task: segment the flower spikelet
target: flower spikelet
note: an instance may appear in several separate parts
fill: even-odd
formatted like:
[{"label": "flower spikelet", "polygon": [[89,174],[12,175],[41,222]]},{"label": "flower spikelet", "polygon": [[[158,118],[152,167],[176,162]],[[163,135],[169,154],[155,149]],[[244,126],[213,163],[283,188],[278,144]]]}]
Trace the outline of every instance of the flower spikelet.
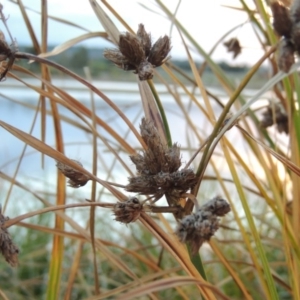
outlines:
[{"label": "flower spikelet", "polygon": [[281,41],[280,42],[278,52],[278,61],[277,61],[279,69],[287,73],[295,62],[295,46],[290,40],[284,39]]},{"label": "flower spikelet", "polygon": [[144,80],[151,79],[153,76],[154,68],[162,65],[168,59],[168,55],[171,49],[171,44],[168,36],[161,37],[152,45],[150,33],[147,33],[143,24],[140,24],[136,35],[128,32],[120,35],[118,46],[118,49],[106,49],[104,52],[104,57],[113,62],[115,65],[124,70],[134,70],[134,73],[138,74],[140,80]]},{"label": "flower spikelet", "polygon": [[179,221],[179,224],[175,232],[181,242],[183,243],[190,242],[191,248],[193,255],[197,253],[197,252],[204,242],[209,241],[211,237],[215,234],[219,227],[219,217],[223,216],[231,210],[230,206],[227,201],[219,197],[215,197],[202,206],[196,213],[189,215],[185,216],[182,220]]},{"label": "flower spikelet", "polygon": [[225,42],[222,44],[226,47],[228,52],[233,52],[233,59],[235,59],[240,53],[241,55],[241,48],[239,40],[235,38],[232,38],[226,42]]},{"label": "flower spikelet", "polygon": [[263,118],[261,121],[261,126],[265,128],[271,126],[275,123],[277,125],[277,129],[280,133],[284,132],[287,134],[289,133],[288,122],[288,116],[283,107],[280,103],[276,103],[276,104],[269,105],[266,110],[266,111],[263,112]]},{"label": "flower spikelet", "polygon": [[171,148],[162,142],[157,130],[152,122],[142,118],[142,122],[140,127],[141,131],[141,135],[148,148],[141,153],[130,156],[131,160],[135,164],[138,175],[129,178],[129,183],[126,187],[127,191],[138,193],[144,195],[152,195],[155,201],[159,199],[165,194],[169,203],[172,206],[178,204],[176,199],[179,199],[181,195],[190,189],[196,184],[197,180],[195,173],[190,169],[185,169],[179,170],[181,164],[180,147],[175,143]]},{"label": "flower spikelet", "polygon": [[130,197],[129,199],[123,202],[117,202],[113,208],[113,212],[115,216],[115,220],[116,220],[120,222],[128,224],[129,223],[134,222],[138,219],[140,215],[143,210],[143,204],[140,202],[138,198],[134,197]]},{"label": "flower spikelet", "polygon": [[[58,161],[56,165],[59,170],[68,178],[69,178],[68,182],[69,186],[73,187],[74,188],[78,188],[84,186],[90,179],[88,176],[80,172],[65,164]],[[71,160],[73,161],[79,165],[82,166],[82,165],[79,161],[75,160]]]},{"label": "flower spikelet", "polygon": [[1,82],[4,78],[5,79],[7,73],[12,66],[14,62],[15,58],[15,54],[14,56],[15,51],[10,47],[9,46],[6,41],[4,35],[2,31],[0,31],[0,80]]},{"label": "flower spikelet", "polygon": [[273,15],[274,19],[273,21],[273,25],[274,29],[279,36],[283,36],[287,38],[289,38],[290,37],[293,24],[291,19],[289,9],[279,2],[272,2],[270,5]]},{"label": "flower spikelet", "polygon": [[5,222],[9,219],[8,217],[4,217],[1,212],[1,205],[0,207],[0,251],[2,255],[3,255],[5,259],[12,267],[16,267],[18,264],[18,257],[19,251],[18,247],[14,244],[10,235],[8,232],[7,228],[5,228]]},{"label": "flower spikelet", "polygon": [[274,19],[273,24],[274,30],[278,35],[284,37],[281,41],[279,46],[278,61],[278,66],[281,71],[288,73],[295,61],[294,54],[300,55],[300,0],[295,0],[292,5],[290,9],[284,6],[284,5],[277,1],[270,4],[273,14]]}]

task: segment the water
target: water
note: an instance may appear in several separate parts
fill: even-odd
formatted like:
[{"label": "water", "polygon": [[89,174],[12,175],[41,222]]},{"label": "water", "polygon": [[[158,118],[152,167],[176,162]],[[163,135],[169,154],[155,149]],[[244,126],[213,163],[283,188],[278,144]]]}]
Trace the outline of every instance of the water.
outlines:
[{"label": "water", "polygon": [[[32,126],[38,101],[39,95],[30,89],[23,86],[12,80],[8,79],[2,87],[0,97],[0,120],[29,133]],[[27,147],[25,154],[20,166],[16,179],[35,191],[42,191],[51,200],[56,188],[56,172],[55,161],[45,155],[43,167],[41,154],[31,147]],[[85,123],[77,116],[62,105],[58,104],[59,112],[62,118],[65,118],[71,122],[63,121],[61,123],[66,157],[79,160],[87,170],[91,171],[92,155],[92,134],[73,125],[75,124],[87,127]],[[167,115],[173,141],[179,143],[182,148],[182,158],[183,164],[187,162],[194,150],[198,148],[200,144],[198,139],[188,123],[187,118],[174,100],[166,91],[165,87],[161,85],[156,86]],[[105,93],[122,111],[133,124],[138,128],[143,114],[137,83],[94,82],[95,86]],[[0,127],[0,171],[10,176],[14,175],[20,156],[24,147],[24,143]],[[98,176],[102,179],[116,182],[126,185],[129,174],[119,161],[115,161],[110,149],[105,146],[102,141],[98,138]],[[94,96],[97,116],[110,126],[133,147],[140,147],[136,138],[129,130],[127,126],[117,113],[98,96]],[[176,90],[189,118],[196,127],[199,135],[205,138],[211,133],[212,127],[201,110],[180,91]],[[91,96],[88,89],[71,80],[57,80],[53,82],[87,107],[91,107]],[[122,160],[135,172],[135,168],[127,153],[120,149],[118,144],[102,127],[98,126],[97,131],[117,152]],[[55,149],[55,140],[53,120],[51,116],[47,114],[46,121],[46,143]],[[233,129],[225,135],[242,151],[246,150],[237,129]],[[79,199],[89,198],[91,185],[90,181],[86,186],[76,191],[68,188],[70,194]],[[39,139],[41,138],[41,117],[39,113],[33,128],[32,135]],[[0,179],[0,204],[5,200],[8,185],[6,181]],[[226,164],[221,154],[215,161],[218,170],[222,170],[229,175]],[[11,198],[19,202],[23,195],[22,190],[15,188]],[[217,117],[221,113],[221,109],[216,103],[212,102],[213,109]],[[227,99],[219,90],[214,90],[224,103]],[[38,86],[38,82],[27,78],[26,82]],[[197,100],[202,104],[204,103],[199,94],[196,94]],[[9,97],[20,103],[15,103],[5,98]],[[47,108],[50,112],[49,102],[47,99]],[[192,152],[184,150],[193,148]],[[199,162],[200,157],[198,156],[195,161]],[[90,123],[90,118],[84,117]]]}]

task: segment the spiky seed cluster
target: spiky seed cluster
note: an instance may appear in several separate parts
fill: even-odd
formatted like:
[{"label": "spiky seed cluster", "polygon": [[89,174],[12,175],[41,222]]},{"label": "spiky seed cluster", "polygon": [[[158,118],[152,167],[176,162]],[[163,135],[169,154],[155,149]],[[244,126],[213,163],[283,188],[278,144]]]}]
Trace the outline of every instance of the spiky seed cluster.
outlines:
[{"label": "spiky seed cluster", "polygon": [[[65,164],[58,161],[56,165],[59,170],[68,178],[69,178],[68,182],[69,186],[73,187],[74,188],[78,188],[84,186],[90,179],[88,176],[80,172]],[[82,166],[82,165],[79,161],[73,160],[71,161],[73,161],[79,165]]]},{"label": "spiky seed cluster", "polygon": [[5,79],[7,73],[13,64],[13,63],[15,59],[14,55],[15,51],[10,48],[5,40],[5,39],[4,35],[2,31],[0,31],[0,80],[1,82],[4,78]]},{"label": "spiky seed cluster", "polygon": [[199,249],[205,241],[209,241],[210,239],[219,228],[219,217],[221,217],[228,213],[231,209],[227,201],[219,197],[215,197],[202,206],[196,213],[186,216],[181,220],[179,222],[176,232],[175,232],[181,242],[184,243],[189,242],[191,246],[192,253],[195,254],[197,253]]},{"label": "spiky seed cluster", "polygon": [[129,223],[134,222],[138,219],[140,215],[143,210],[143,206],[139,199],[135,197],[130,197],[129,199],[123,202],[117,202],[113,208],[113,212],[115,216],[115,220],[119,221],[120,222],[128,224]]},{"label": "spiky seed cluster", "polygon": [[[271,104],[267,107],[266,111],[263,112],[263,118],[261,121],[261,126],[265,128],[272,126],[275,120],[275,122],[277,130],[281,133],[284,132],[287,134],[289,133],[288,120],[288,116],[283,107],[280,103],[278,103],[271,105]],[[275,117],[274,115],[275,112]]]},{"label": "spiky seed cluster", "polygon": [[5,222],[10,218],[2,216],[1,208],[1,204],[0,207],[0,251],[2,255],[3,255],[5,259],[12,267],[16,267],[18,264],[18,255],[19,251],[18,247],[14,244],[10,235],[5,227]]},{"label": "spiky seed cluster", "polygon": [[300,55],[300,2],[295,0],[290,9],[285,6],[279,2],[273,2],[270,4],[274,19],[273,24],[274,29],[278,35],[283,37],[279,47],[278,61],[278,65],[279,69],[288,73],[295,60],[294,54]]},{"label": "spiky seed cluster", "polygon": [[138,74],[140,80],[144,80],[151,79],[153,76],[154,68],[161,66],[168,59],[168,55],[171,49],[171,44],[168,36],[161,37],[152,45],[150,34],[146,32],[143,24],[140,24],[136,36],[128,32],[120,35],[118,49],[108,49],[104,51],[104,56],[116,65],[124,70],[134,70],[134,73]]},{"label": "spiky seed cluster", "polygon": [[241,47],[238,39],[236,38],[232,38],[226,42],[225,42],[222,44],[226,47],[228,52],[233,52],[233,59],[235,59],[240,53],[241,55]]},{"label": "spiky seed cluster", "polygon": [[[170,148],[162,142],[158,132],[153,123],[143,118],[140,128],[141,130],[141,135],[148,147],[143,153],[130,156],[137,169],[138,175],[129,178],[129,183],[126,187],[127,191],[138,193],[144,195],[152,195],[155,200],[159,199],[164,195],[170,195],[172,199],[180,198],[180,195],[194,186],[197,181],[197,179],[194,173],[191,169],[185,169],[179,170],[181,165],[180,150],[179,146],[176,143]],[[172,205],[177,205],[176,199]]]}]

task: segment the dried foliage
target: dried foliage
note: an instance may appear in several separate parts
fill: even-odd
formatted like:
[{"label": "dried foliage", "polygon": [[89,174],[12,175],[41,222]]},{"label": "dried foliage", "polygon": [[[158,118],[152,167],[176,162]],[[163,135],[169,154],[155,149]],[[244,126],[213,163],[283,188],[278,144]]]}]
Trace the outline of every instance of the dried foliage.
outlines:
[{"label": "dried foliage", "polygon": [[176,231],[176,234],[181,242],[184,243],[189,242],[191,246],[192,253],[196,254],[203,243],[210,240],[210,239],[219,228],[219,217],[223,216],[231,210],[230,206],[227,201],[219,197],[216,197],[204,204],[196,213],[186,216],[180,221]]},{"label": "dried foliage", "polygon": [[128,32],[120,35],[118,49],[107,49],[104,53],[105,58],[113,62],[117,66],[125,71],[134,70],[134,73],[138,74],[140,80],[145,80],[153,78],[153,72],[154,68],[158,67],[167,61],[171,46],[170,40],[168,36],[161,37],[152,45],[150,34],[146,32],[143,24],[140,24],[136,36]]},{"label": "dried foliage", "polygon": [[233,54],[233,59],[235,59],[240,53],[241,55],[241,47],[238,39],[236,38],[232,38],[226,42],[223,43],[223,44],[227,49],[228,52],[232,52]]},{"label": "dried foliage", "polygon": [[[88,176],[72,168],[65,164],[58,161],[56,165],[59,170],[68,178],[69,178],[68,182],[69,186],[73,187],[74,188],[78,188],[84,186],[90,179]],[[75,160],[71,160],[73,161],[79,165],[82,166],[82,165],[79,161]]]},{"label": "dried foliage", "polygon": [[9,218],[2,215],[1,204],[0,207],[0,250],[5,259],[12,267],[16,267],[18,264],[18,257],[19,251],[18,247],[14,244],[10,235],[8,232],[7,228],[5,228],[5,224],[6,222]]},{"label": "dried foliage", "polygon": [[186,192],[194,186],[197,181],[195,174],[192,169],[185,169],[179,170],[181,165],[180,148],[176,143],[170,148],[162,142],[157,130],[152,122],[143,118],[140,128],[141,130],[141,135],[148,147],[143,153],[130,156],[131,160],[135,164],[138,174],[135,176],[129,178],[129,183],[126,187],[127,191],[138,193],[144,195],[151,195],[154,201],[159,200],[164,195],[166,195],[167,199],[173,199],[169,205],[176,206],[182,194]]},{"label": "dried foliage", "polygon": [[[187,165],[182,169],[181,150],[177,143],[167,146],[151,121],[142,119],[141,135],[147,147],[141,152],[130,157],[138,173],[130,178],[125,190],[146,196],[143,202],[134,196],[116,204],[91,202],[91,210],[82,212],[83,218],[69,218],[64,208],[78,207],[81,195],[72,193],[72,205],[64,205],[65,195],[61,193],[63,181],[58,179],[56,192],[41,191],[44,197],[37,196],[35,184],[23,186],[45,205],[47,197],[54,197],[53,206],[27,213],[12,222],[0,213],[0,247],[5,259],[14,267],[18,262],[18,250],[7,231],[10,221],[13,225],[31,216],[63,209],[56,217],[55,226],[48,229],[40,223],[32,224],[40,239],[47,237],[42,251],[43,263],[37,260],[36,252],[29,246],[28,253],[35,260],[33,276],[23,266],[21,273],[26,275],[25,282],[29,295],[21,289],[22,296],[31,299],[47,298],[70,299],[75,295],[82,298],[125,299],[141,298],[173,299],[178,298],[193,299],[194,295],[207,299],[260,299],[299,298],[298,268],[299,262],[299,202],[298,134],[291,134],[288,145],[278,143],[272,132],[261,131],[261,127],[257,126],[256,110],[252,110],[252,104],[261,100],[262,92],[275,93],[284,107],[269,106],[263,115],[262,126],[267,127],[276,124],[279,131],[288,133],[288,122],[297,129],[300,123],[298,109],[299,95],[294,90],[298,80],[297,75],[273,78],[248,101],[245,88],[263,61],[270,60],[268,74],[275,75],[278,70],[271,54],[275,47],[268,47],[272,38],[265,1],[257,0],[253,11],[244,0],[242,7],[255,27],[255,31],[265,53],[243,78],[238,77],[240,83],[236,87],[213,59],[213,50],[207,54],[200,43],[201,39],[192,37],[173,13],[164,8],[161,1],[156,1],[187,42],[186,50],[190,49],[203,57],[220,86],[221,94],[217,97],[200,77],[205,74],[193,72],[193,77],[179,68],[166,68],[167,75],[161,79],[183,113],[182,123],[188,124],[186,134],[189,151],[199,150],[190,158],[191,163],[198,154],[201,159],[198,167],[199,179]],[[43,65],[39,74],[32,74],[22,67],[16,69],[28,77],[20,78],[27,88],[40,93],[36,111],[41,110],[41,125],[47,124],[48,100],[52,106],[50,112],[58,130],[60,122],[67,122],[78,129],[87,130],[81,126],[82,118],[72,121],[64,111],[69,110],[76,116],[93,119],[94,127],[105,130],[105,147],[116,160],[104,170],[107,180],[100,180],[99,199],[115,198],[126,199],[125,195],[117,189],[125,186],[114,182],[121,169],[114,163],[120,160],[127,172],[128,167],[116,150],[132,153],[136,146],[115,133],[116,124],[91,112],[90,108],[56,86],[51,80],[52,68],[75,79],[75,84],[82,83],[99,96],[125,122],[135,135],[139,138],[132,123],[115,103],[94,86],[66,68],[33,54],[15,52],[13,38],[11,46],[0,34],[0,61],[2,68],[0,79],[5,77],[15,58],[35,60]],[[152,45],[151,36],[140,23],[136,36],[128,32],[120,35],[109,16],[112,12],[124,26],[128,24],[104,1],[89,0],[106,30],[105,36],[113,36],[118,45],[117,49],[105,50],[105,56],[122,69],[134,71],[141,80],[151,79],[155,68],[167,61],[171,47],[169,37],[165,36]],[[283,37],[279,50],[279,68],[288,73],[295,60],[294,54],[299,54],[299,0],[296,0],[290,9],[272,0],[275,32]],[[190,245],[194,255],[220,228],[220,218],[232,210],[227,201],[219,197],[210,200],[190,215],[189,203],[196,202],[196,196],[187,193],[193,188],[193,194],[204,192],[206,187],[208,192],[223,189],[235,212],[229,239],[223,239],[221,252],[219,243],[211,243],[211,249],[203,249],[205,266],[200,259],[188,258],[184,247],[178,247],[177,239]],[[234,106],[243,117],[243,123],[237,130],[245,126],[254,141],[263,146],[259,152],[254,143],[247,138],[236,144],[237,139],[229,133],[218,148],[221,129],[233,119],[230,113],[211,132],[206,123],[215,123],[214,99],[224,108],[222,116]],[[40,152],[60,160],[63,155],[60,148],[63,144],[58,143],[55,150],[36,138],[0,120],[2,127]],[[96,206],[112,208],[115,220],[127,224],[141,219],[141,225],[126,229],[126,233],[114,222],[106,240],[96,229],[98,225],[107,226],[107,218],[99,218]],[[69,186],[77,188],[85,185],[90,178],[67,165],[57,162],[57,167],[68,179]],[[42,29],[42,45],[36,40],[29,21],[25,24],[31,33],[35,49],[45,49],[47,44],[47,6],[51,1],[44,1],[41,9]],[[172,222],[162,214],[158,218],[144,217],[147,211],[154,213],[173,213],[178,221],[176,234],[170,234]],[[235,59],[242,51],[238,40],[232,39],[224,44]],[[20,296],[6,282],[4,271],[0,274],[5,286],[0,292],[14,299]],[[16,173],[15,178],[3,177],[15,186],[21,187],[18,181],[21,177]],[[159,206],[156,201],[165,196],[170,206]],[[272,155],[280,160],[285,168],[274,167]],[[30,76],[35,80],[40,77],[42,85],[26,83]],[[190,99],[188,110],[178,100]],[[53,234],[52,251],[49,256],[49,235]],[[17,1],[25,20],[27,9]],[[207,187],[206,178],[215,180],[215,185]],[[31,231],[27,231],[26,243],[31,244]],[[103,279],[98,281],[99,267],[102,271]],[[95,183],[91,191],[93,195],[98,191]],[[55,130],[57,141],[63,133]],[[231,98],[223,102],[223,92]],[[199,95],[195,86],[200,87],[202,102]],[[101,10],[101,5],[106,5],[105,15]],[[193,67],[193,58],[189,56],[189,64]],[[8,188],[7,199],[13,199]],[[19,223],[26,231],[27,223]],[[0,4],[1,19],[5,21]],[[206,277],[205,269],[213,276]],[[22,252],[28,255],[22,243]],[[144,101],[148,97],[140,92]],[[104,140],[99,135],[99,145]],[[70,268],[60,267],[70,263]],[[74,45],[74,39],[66,46]],[[33,245],[40,247],[35,239]],[[283,107],[291,108],[286,113]],[[201,179],[201,189],[197,184]],[[77,253],[73,258],[69,253]],[[285,215],[287,209],[291,215]],[[146,283],[140,288],[140,282]],[[152,93],[159,98],[152,88]],[[216,154],[217,160],[211,159]],[[84,247],[89,242],[91,247]]]},{"label": "dried foliage", "polygon": [[283,107],[280,103],[275,103],[277,104],[271,104],[267,107],[266,111],[263,112],[263,118],[261,121],[261,126],[265,128],[272,126],[275,123],[277,125],[276,127],[279,132],[280,133],[284,132],[287,134],[289,133],[288,120],[288,116]]},{"label": "dried foliage", "polygon": [[139,218],[140,214],[143,210],[143,205],[139,200],[138,198],[134,197],[130,197],[129,199],[123,202],[117,202],[113,208],[113,212],[115,216],[115,220],[116,220],[123,223],[129,223],[134,222]]}]

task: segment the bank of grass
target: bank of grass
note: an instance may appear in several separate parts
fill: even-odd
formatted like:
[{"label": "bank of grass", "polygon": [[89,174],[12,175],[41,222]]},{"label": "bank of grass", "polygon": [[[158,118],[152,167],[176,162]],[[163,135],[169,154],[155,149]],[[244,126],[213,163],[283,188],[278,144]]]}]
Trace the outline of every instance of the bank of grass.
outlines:
[{"label": "bank of grass", "polygon": [[[15,63],[5,80],[20,80],[27,88],[35,90],[41,95],[36,109],[41,122],[41,136],[37,139],[15,127],[12,118],[11,125],[0,120],[2,128],[24,142],[24,150],[29,145],[42,155],[36,162],[42,169],[44,157],[50,157],[72,167],[92,178],[88,197],[92,202],[80,197],[78,192],[66,187],[66,179],[59,171],[53,192],[36,190],[36,186],[15,170],[14,175],[1,173],[1,180],[7,186],[2,194],[2,214],[12,217],[6,224],[14,242],[20,248],[19,267],[12,269],[1,257],[0,294],[3,299],[201,299],[258,299],[300,299],[300,248],[299,131],[299,79],[294,66],[289,74],[278,72],[275,53],[278,38],[273,33],[269,7],[262,1],[255,1],[255,15],[242,0],[241,5],[264,38],[261,42],[265,50],[264,56],[237,82],[231,81],[226,75],[160,0],[155,1],[164,14],[172,20],[182,35],[183,42],[188,41],[205,60],[219,84],[228,96],[221,115],[215,116],[214,101],[221,102],[205,85],[187,47],[187,56],[193,73],[188,76],[163,64],[164,77],[155,73],[155,81],[166,85],[186,124],[187,156],[192,157],[199,145],[204,146],[193,162],[193,167],[200,179],[193,192],[201,204],[218,194],[228,200],[232,211],[222,221],[222,225],[217,234],[194,256],[190,255],[185,245],[180,244],[174,233],[176,222],[172,216],[164,214],[143,213],[136,222],[127,226],[114,221],[109,204],[125,199],[128,195],[117,184],[126,185],[127,181],[118,183],[120,169],[130,177],[135,171],[128,157],[144,146],[137,127],[141,119],[130,120],[114,102],[93,86],[88,70],[84,78],[44,58],[20,52],[13,54],[19,59],[34,60],[42,65],[40,75],[36,75]],[[90,108],[85,106],[70,95],[52,84],[50,66],[78,81],[112,107],[124,121],[126,128],[120,135],[115,122],[106,123],[102,116],[96,116],[92,96]],[[272,93],[284,107],[288,117],[289,140],[285,145],[280,142],[281,135],[275,130],[265,130],[260,124],[261,112],[251,108],[264,92]],[[83,169],[66,156],[61,125],[63,120],[73,126],[87,132],[91,141],[90,149],[92,164]],[[176,142],[167,129],[168,119],[164,117],[164,108],[151,80],[140,82],[136,79],[141,91],[141,100],[146,108],[144,114],[148,119],[157,116],[156,124],[163,139]],[[117,7],[112,8],[105,2],[90,1],[96,14],[106,30],[98,35],[117,39],[119,32],[130,29]],[[18,2],[37,53],[44,53],[47,48],[47,1],[44,0],[41,11],[43,40],[38,43],[23,3]],[[270,77],[256,95],[246,101],[244,91],[262,63],[267,61],[270,68]],[[49,147],[46,130],[46,103],[50,104],[55,136],[55,148]],[[21,79],[23,74],[41,79],[41,86],[31,86]],[[102,14],[105,5],[109,16],[114,16],[127,28],[118,28]],[[16,190],[37,205],[21,204],[13,195]],[[177,91],[180,86],[191,100],[189,106],[184,106]],[[204,121],[199,125],[199,120],[190,118],[189,109],[197,110]],[[59,112],[62,105],[74,115],[74,119],[66,118]],[[183,77],[196,87],[191,91],[184,88]],[[187,211],[192,209],[193,203],[187,199],[182,199]],[[204,100],[200,102],[194,94],[199,89]],[[113,158],[108,166],[105,156],[108,151]],[[129,74],[119,69],[124,78]],[[226,117],[230,110],[233,114],[231,118]],[[24,158],[22,153],[19,158],[20,164]],[[135,141],[130,144],[127,135]],[[236,143],[237,135],[242,142]],[[158,123],[161,117],[164,124]]]}]

